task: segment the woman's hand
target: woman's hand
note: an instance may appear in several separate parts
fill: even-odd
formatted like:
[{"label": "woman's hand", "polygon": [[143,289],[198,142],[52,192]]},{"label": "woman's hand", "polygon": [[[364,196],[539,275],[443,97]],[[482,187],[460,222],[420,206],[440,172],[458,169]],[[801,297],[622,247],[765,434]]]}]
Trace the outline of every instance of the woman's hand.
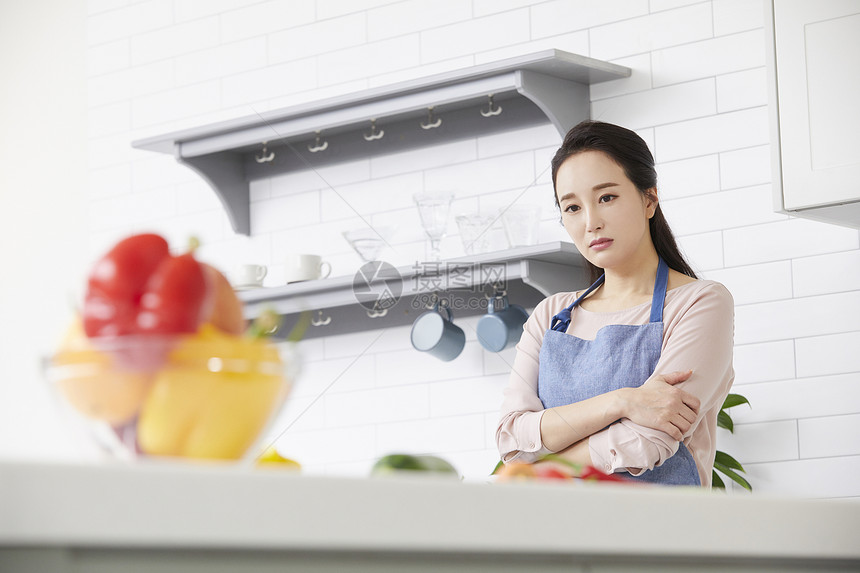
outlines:
[{"label": "woman's hand", "polygon": [[687,380],[693,374],[692,370],[685,372],[674,372],[663,375],[653,375],[641,386],[626,393],[623,409],[625,416],[635,423],[667,433],[676,440],[681,441],[696,419],[700,406],[700,401],[694,396],[674,386],[674,385]]}]

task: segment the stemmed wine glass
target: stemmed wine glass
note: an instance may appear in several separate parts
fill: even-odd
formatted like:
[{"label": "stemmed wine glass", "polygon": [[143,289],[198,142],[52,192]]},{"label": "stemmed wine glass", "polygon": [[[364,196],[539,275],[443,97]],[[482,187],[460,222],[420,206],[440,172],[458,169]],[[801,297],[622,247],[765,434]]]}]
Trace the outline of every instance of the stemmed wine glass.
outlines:
[{"label": "stemmed wine glass", "polygon": [[347,241],[365,263],[369,262],[376,261],[380,252],[386,244],[387,237],[391,234],[391,229],[386,227],[380,228],[372,228],[367,227],[343,232],[342,234]]},{"label": "stemmed wine glass", "polygon": [[450,208],[454,195],[450,193],[417,193],[413,197],[418,209],[423,227],[431,243],[431,260],[436,261],[441,260],[440,251],[440,241],[446,234]]}]

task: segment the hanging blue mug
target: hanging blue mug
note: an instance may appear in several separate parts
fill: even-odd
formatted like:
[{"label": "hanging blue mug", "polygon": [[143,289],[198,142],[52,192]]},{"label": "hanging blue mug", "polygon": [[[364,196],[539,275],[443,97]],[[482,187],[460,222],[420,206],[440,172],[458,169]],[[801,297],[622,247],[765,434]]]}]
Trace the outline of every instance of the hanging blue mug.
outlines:
[{"label": "hanging blue mug", "polygon": [[447,319],[439,313],[439,304],[437,303],[432,310],[422,314],[414,321],[411,333],[411,342],[415,349],[430,354],[443,361],[450,361],[456,358],[462,351],[465,345],[465,335],[462,329],[454,324],[450,308],[443,307],[447,314]]},{"label": "hanging blue mug", "polygon": [[479,320],[477,327],[477,337],[482,346],[487,350],[493,352],[499,352],[517,343],[522,335],[523,326],[529,316],[527,311],[522,306],[508,303],[507,296],[502,296],[503,307],[500,311],[495,311],[495,299],[490,299],[488,306],[488,313]]}]

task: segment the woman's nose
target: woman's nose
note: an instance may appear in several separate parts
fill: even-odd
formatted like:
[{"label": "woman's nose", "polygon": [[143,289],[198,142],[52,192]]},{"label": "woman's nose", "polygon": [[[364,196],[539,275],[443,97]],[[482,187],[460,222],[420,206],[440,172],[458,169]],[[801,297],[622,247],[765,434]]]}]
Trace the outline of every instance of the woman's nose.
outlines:
[{"label": "woman's nose", "polygon": [[598,230],[602,229],[602,220],[595,211],[591,210],[586,212],[586,230],[589,232],[594,232]]}]

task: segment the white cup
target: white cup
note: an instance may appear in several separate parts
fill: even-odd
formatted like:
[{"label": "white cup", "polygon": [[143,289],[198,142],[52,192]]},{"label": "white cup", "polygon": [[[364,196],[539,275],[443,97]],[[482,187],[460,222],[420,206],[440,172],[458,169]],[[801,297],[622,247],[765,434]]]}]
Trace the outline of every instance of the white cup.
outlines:
[{"label": "white cup", "polygon": [[331,265],[327,262],[323,261],[319,255],[303,254],[293,254],[287,256],[284,266],[285,270],[284,277],[286,283],[290,283],[302,281],[319,279],[327,277],[331,272]]},{"label": "white cup", "polygon": [[237,287],[247,287],[262,286],[262,282],[267,274],[267,267],[263,265],[253,264],[243,264],[236,267],[231,274],[233,284]]}]

